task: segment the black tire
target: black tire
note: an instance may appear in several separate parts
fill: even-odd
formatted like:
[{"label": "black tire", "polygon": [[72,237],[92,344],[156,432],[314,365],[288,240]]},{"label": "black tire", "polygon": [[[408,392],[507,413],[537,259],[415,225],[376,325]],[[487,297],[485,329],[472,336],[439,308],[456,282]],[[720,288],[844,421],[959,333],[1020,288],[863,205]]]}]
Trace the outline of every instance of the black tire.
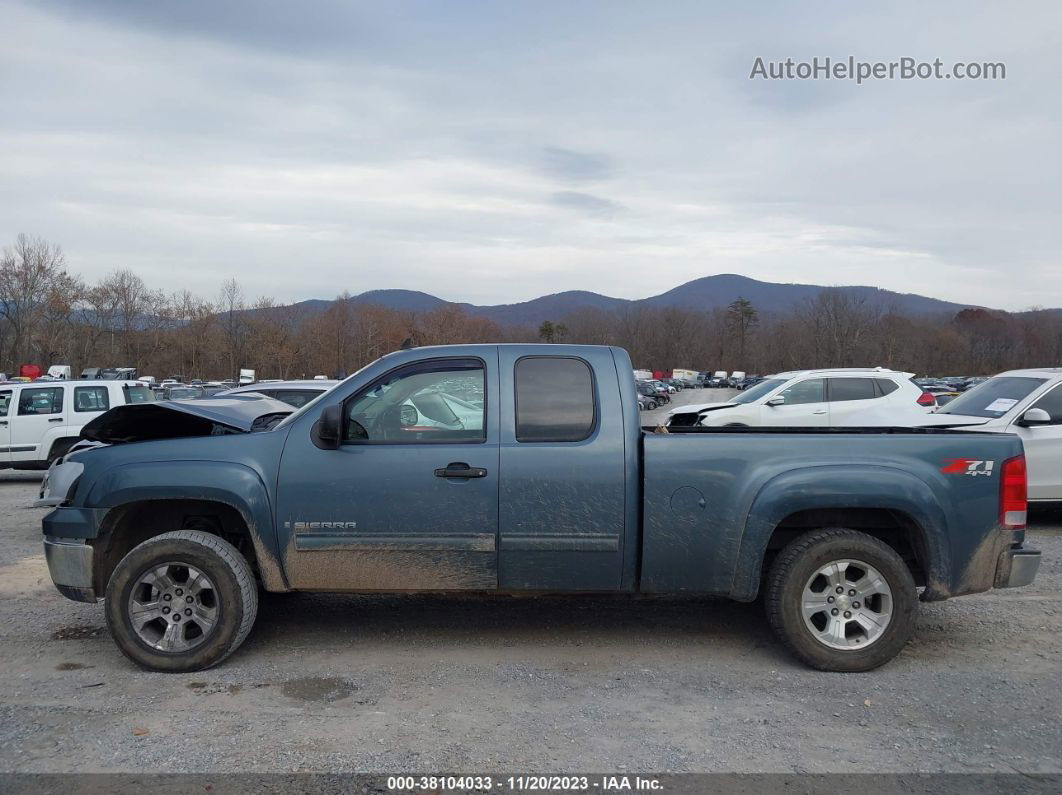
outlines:
[{"label": "black tire", "polygon": [[658,406],[658,405],[654,400],[650,400],[648,403],[648,410],[654,410],[659,407]]},{"label": "black tire", "polygon": [[[916,585],[907,566],[897,552],[880,540],[861,532],[844,528],[829,528],[808,533],[797,538],[781,551],[771,567],[766,583],[765,606],[769,622],[778,636],[798,658],[810,666],[822,670],[840,672],[860,672],[872,670],[893,659],[904,647],[912,635],[917,613]],[[891,592],[891,618],[878,637],[867,646],[844,649],[833,648],[816,638],[805,623],[802,611],[805,585],[821,567],[842,559],[860,561],[878,570]]]},{"label": "black tire", "polygon": [[[105,612],[110,633],[123,654],[144,668],[162,672],[186,672],[202,670],[218,664],[238,648],[250,632],[258,609],[258,589],[250,564],[236,548],[220,537],[196,530],[182,530],[162,534],[147,540],[130,551],[116,567],[107,586]],[[141,577],[152,569],[168,563],[186,564],[204,573],[212,585],[215,619],[212,627],[196,645],[184,651],[163,651],[153,647],[139,635],[130,618],[130,598]]]}]

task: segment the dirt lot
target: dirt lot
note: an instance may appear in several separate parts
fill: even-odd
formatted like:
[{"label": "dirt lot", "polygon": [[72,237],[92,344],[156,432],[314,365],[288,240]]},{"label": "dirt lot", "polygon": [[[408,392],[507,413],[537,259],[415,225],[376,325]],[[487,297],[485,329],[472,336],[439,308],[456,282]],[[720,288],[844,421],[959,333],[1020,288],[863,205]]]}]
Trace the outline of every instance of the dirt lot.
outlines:
[{"label": "dirt lot", "polygon": [[0,489],[0,771],[279,771],[306,770],[419,772],[724,771],[837,772],[906,771],[1062,772],[1062,515],[1039,515],[1030,539],[1046,556],[1035,586],[923,606],[916,639],[896,661],[871,674],[842,675],[808,671],[783,653],[768,632],[759,607],[704,600],[548,599],[267,595],[248,643],[220,668],[189,676],[140,672],[117,651],[105,630],[102,606],[70,603],[53,591],[41,553],[38,510],[31,507],[39,476],[2,472]]}]

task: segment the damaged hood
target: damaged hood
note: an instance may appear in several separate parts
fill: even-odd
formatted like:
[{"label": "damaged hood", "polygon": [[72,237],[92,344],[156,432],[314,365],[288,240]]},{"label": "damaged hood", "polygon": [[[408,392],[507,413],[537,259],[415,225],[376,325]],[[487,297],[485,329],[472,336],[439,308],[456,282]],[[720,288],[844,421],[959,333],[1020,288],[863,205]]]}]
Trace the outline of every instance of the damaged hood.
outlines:
[{"label": "damaged hood", "polygon": [[164,401],[123,405],[113,408],[85,425],[80,436],[84,439],[107,444],[253,432],[271,429],[282,419],[295,411],[294,407],[281,401],[261,395],[246,394],[197,400]]},{"label": "damaged hood", "polygon": [[668,414],[691,413],[699,413],[707,411],[712,411],[735,406],[740,404],[729,402],[716,402],[718,403],[694,404],[687,404],[679,406],[671,410]]}]

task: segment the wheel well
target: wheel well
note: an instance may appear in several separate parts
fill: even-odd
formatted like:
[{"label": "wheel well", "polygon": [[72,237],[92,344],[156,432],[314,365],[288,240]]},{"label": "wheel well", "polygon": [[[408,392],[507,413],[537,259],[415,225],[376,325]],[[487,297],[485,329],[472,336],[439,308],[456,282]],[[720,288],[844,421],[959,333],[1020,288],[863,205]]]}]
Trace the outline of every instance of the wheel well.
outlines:
[{"label": "wheel well", "polygon": [[78,441],[79,437],[64,437],[54,440],[48,454],[47,459],[50,462],[63,455]]},{"label": "wheel well", "polygon": [[114,569],[126,554],[139,544],[162,533],[184,529],[193,529],[219,536],[235,546],[247,560],[257,575],[258,565],[247,523],[238,510],[227,504],[209,500],[161,499],[129,503],[115,508],[108,512],[94,545],[94,586],[97,594],[103,594]]},{"label": "wheel well", "polygon": [[766,574],[775,556],[795,538],[813,530],[830,527],[841,527],[861,531],[886,543],[898,553],[907,565],[917,585],[924,586],[929,565],[928,552],[923,528],[906,513],[889,509],[863,508],[832,508],[800,511],[790,515],[777,525],[769,539],[761,573]]}]

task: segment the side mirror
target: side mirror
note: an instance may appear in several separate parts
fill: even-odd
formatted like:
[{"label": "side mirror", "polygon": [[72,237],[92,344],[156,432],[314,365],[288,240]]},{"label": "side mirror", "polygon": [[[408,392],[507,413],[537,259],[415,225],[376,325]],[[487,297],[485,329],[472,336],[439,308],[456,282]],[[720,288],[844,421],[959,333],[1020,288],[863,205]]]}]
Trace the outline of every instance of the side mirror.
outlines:
[{"label": "side mirror", "polygon": [[1037,408],[1029,408],[1021,417],[1017,423],[1019,426],[1028,427],[1051,424],[1053,419],[1050,414],[1043,409]]},{"label": "side mirror", "polygon": [[785,404],[785,397],[780,395],[767,400],[765,405],[773,407],[779,406]]},{"label": "side mirror", "polygon": [[312,442],[320,449],[330,450],[339,449],[341,438],[341,428],[342,406],[337,404],[325,406],[319,418],[312,427],[310,434]]}]

